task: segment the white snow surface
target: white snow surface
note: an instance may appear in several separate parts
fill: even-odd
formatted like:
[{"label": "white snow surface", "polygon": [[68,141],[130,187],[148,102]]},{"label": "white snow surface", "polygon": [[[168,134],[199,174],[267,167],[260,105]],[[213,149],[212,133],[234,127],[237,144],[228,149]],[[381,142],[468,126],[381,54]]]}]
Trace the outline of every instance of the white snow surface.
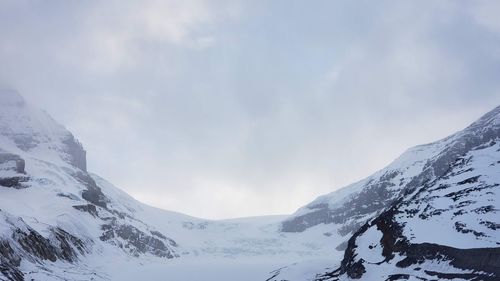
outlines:
[{"label": "white snow surface", "polygon": [[[404,234],[413,243],[432,243],[464,249],[469,248],[477,248],[498,247],[500,243],[500,235],[497,231],[486,226],[485,222],[490,222],[500,226],[500,217],[497,203],[500,202],[500,187],[496,186],[500,183],[500,142],[489,147],[470,151],[463,158],[468,160],[465,165],[456,171],[454,175],[442,179],[433,184],[429,189],[422,192],[416,198],[429,198],[429,200],[412,202],[406,208],[421,211],[411,219],[402,214],[396,217],[400,221],[405,223]],[[439,215],[434,215],[423,219],[418,216],[426,211],[426,213],[439,212]],[[464,224],[465,232],[457,231],[455,223]],[[465,194],[458,196],[450,196],[467,190],[471,190],[470,194]],[[478,176],[478,181],[467,182],[468,179],[473,179]],[[482,235],[476,236],[471,230],[482,233]],[[488,207],[493,210],[487,212]]]}]

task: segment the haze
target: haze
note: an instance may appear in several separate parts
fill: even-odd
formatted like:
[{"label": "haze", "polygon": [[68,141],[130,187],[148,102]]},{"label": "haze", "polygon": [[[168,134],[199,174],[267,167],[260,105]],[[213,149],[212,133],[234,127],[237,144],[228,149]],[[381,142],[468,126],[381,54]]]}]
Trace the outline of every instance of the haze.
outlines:
[{"label": "haze", "polygon": [[0,5],[0,87],[15,88],[28,100],[47,111],[76,135],[88,152],[88,169],[103,176],[141,201],[162,208],[205,218],[220,218],[291,213],[316,197],[358,180],[382,168],[409,147],[436,140],[464,127],[489,110],[500,104],[499,76],[500,72],[500,1],[291,1],[19,1],[1,0]]}]

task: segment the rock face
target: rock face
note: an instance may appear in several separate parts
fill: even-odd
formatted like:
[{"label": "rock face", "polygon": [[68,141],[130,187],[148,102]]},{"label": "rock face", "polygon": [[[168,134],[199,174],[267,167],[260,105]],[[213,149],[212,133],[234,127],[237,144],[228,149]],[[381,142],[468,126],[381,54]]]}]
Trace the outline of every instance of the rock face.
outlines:
[{"label": "rock face", "polygon": [[22,260],[26,259],[32,262],[42,263],[45,261],[55,262],[59,260],[70,262],[74,262],[78,260],[78,256],[83,255],[88,252],[87,243],[72,235],[58,227],[49,229],[49,233],[47,238],[29,226],[22,220],[4,212],[0,211],[0,217],[8,230],[3,230],[3,236],[0,240],[0,272],[9,280],[14,280],[19,281],[24,280],[24,275],[19,269]]},{"label": "rock face", "polygon": [[111,247],[133,257],[145,255],[166,259],[177,257],[176,251],[177,243],[134,215],[134,209],[109,195],[96,181],[94,176],[87,172],[85,150],[72,134],[52,119],[48,114],[33,107],[14,91],[0,90],[0,280],[39,280],[41,275],[45,281],[53,274],[51,264],[77,264],[87,256]]},{"label": "rock face", "polygon": [[154,231],[149,234],[144,232],[137,228],[131,225],[118,224],[116,220],[112,220],[109,224],[102,225],[103,234],[99,237],[103,241],[112,241],[112,243],[116,243],[117,239],[122,239],[122,241],[128,241],[128,243],[117,243],[118,246],[128,250],[130,254],[137,257],[143,254],[150,253],[158,257],[171,258],[178,257],[178,255],[171,251],[169,247],[175,247],[176,243],[172,240],[167,238],[160,233]]},{"label": "rock face", "polygon": [[25,170],[25,160],[19,156],[14,154],[4,152],[0,152],[0,171],[2,171],[4,175],[0,179],[0,186],[20,189],[26,187],[23,183],[28,180]]},{"label": "rock face", "polygon": [[25,163],[24,159],[23,159],[17,155],[8,153],[4,153],[0,152],[0,169],[5,170],[11,170],[19,174],[25,174]]},{"label": "rock face", "polygon": [[69,157],[68,158],[69,163],[74,166],[80,168],[81,170],[86,172],[87,170],[86,156],[86,152],[83,148],[82,144],[77,140],[71,134],[67,136],[68,137],[62,141],[65,145],[65,151]]},{"label": "rock face", "polygon": [[371,179],[364,183],[361,191],[350,195],[344,203],[336,206],[332,206],[328,203],[321,200],[312,203],[306,206],[307,212],[294,216],[288,220],[283,222],[282,227],[282,232],[301,232],[311,227],[321,224],[338,224],[343,226],[339,231],[341,235],[345,236],[357,230],[364,221],[370,218],[382,210],[394,200],[399,190],[393,187],[397,187],[396,183],[400,184],[396,178],[401,174],[397,171],[387,171],[376,179]]}]

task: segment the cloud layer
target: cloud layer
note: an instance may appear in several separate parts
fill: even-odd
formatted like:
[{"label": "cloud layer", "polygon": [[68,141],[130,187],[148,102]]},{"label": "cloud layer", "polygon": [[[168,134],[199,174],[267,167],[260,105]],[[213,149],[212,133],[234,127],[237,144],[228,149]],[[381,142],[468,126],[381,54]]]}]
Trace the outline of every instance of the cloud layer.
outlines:
[{"label": "cloud layer", "polygon": [[435,140],[459,129],[500,103],[500,21],[495,14],[500,8],[495,2],[465,1],[355,1],[138,1],[6,1],[0,3],[0,85],[17,89],[33,102],[46,109],[80,138],[88,150],[89,168],[144,202],[160,207],[207,218],[219,218],[292,212],[315,197],[367,176],[387,164],[410,146]]}]

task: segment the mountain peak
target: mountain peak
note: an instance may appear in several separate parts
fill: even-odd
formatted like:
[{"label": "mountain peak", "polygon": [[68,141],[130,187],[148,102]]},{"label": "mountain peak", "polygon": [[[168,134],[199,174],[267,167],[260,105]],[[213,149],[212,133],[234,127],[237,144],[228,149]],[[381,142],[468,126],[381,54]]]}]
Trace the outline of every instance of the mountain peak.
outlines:
[{"label": "mountain peak", "polygon": [[16,90],[8,89],[0,89],[0,147],[4,150],[21,155],[27,153],[40,159],[46,161],[56,161],[53,159],[60,159],[86,172],[86,153],[82,146],[66,128],[54,120],[50,115],[27,102]]}]

